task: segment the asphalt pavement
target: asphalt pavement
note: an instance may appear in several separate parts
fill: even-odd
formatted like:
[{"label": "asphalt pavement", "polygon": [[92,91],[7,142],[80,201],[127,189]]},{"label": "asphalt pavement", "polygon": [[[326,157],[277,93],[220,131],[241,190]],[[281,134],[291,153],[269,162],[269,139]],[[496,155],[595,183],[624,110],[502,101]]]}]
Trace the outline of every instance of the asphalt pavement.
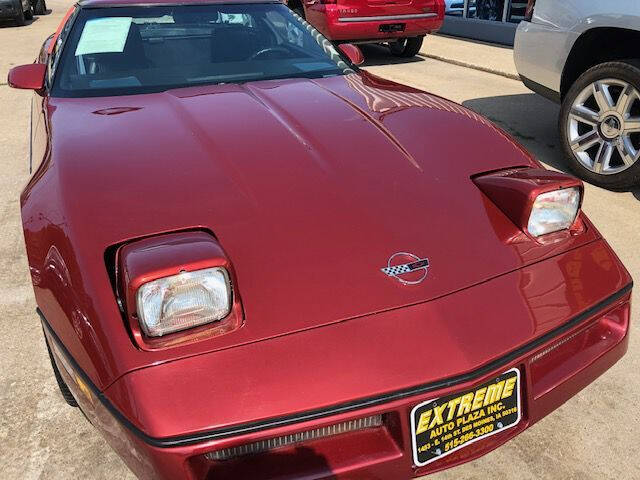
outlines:
[{"label": "asphalt pavement", "polygon": [[[72,1],[67,0],[47,0],[51,13],[19,28],[0,24],[0,166],[0,254],[5,266],[0,274],[0,476],[9,479],[67,479],[72,478],[125,479],[134,477],[101,437],[86,421],[78,410],[67,407],[57,389],[46,352],[32,294],[20,222],[19,195],[28,178],[28,129],[30,93],[13,90],[6,85],[6,73],[11,66],[33,62],[43,40],[52,33]],[[636,333],[639,318],[638,291],[636,287],[630,347],[627,356],[603,376],[555,412],[502,447],[480,459],[448,471],[429,476],[429,480],[498,479],[640,479],[640,416],[638,408],[640,402],[640,341]],[[400,62],[388,56],[383,48],[365,46],[366,68],[377,74],[454,100],[486,116],[513,136],[545,164],[556,169],[565,170],[556,126],[559,107],[529,92],[520,82],[511,79],[510,50],[470,41],[434,37],[426,40],[421,56]],[[612,193],[587,184],[583,208],[613,247],[634,277],[640,278],[640,192]],[[429,134],[416,125],[416,134]],[[455,141],[465,142],[452,131]]]}]

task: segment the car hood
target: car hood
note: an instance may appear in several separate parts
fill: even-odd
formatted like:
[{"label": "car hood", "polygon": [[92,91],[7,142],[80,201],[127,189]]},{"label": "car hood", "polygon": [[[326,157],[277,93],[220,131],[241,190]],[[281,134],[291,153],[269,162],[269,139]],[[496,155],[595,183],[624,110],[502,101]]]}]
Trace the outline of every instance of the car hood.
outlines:
[{"label": "car hood", "polygon": [[[88,316],[105,317],[100,311],[114,297],[100,297],[86,279],[92,270],[106,285],[105,252],[115,244],[162,232],[199,228],[213,232],[234,265],[246,320],[241,330],[203,343],[210,350],[251,342],[422,302],[455,292],[586,242],[586,236],[553,245],[541,245],[528,239],[481,193],[470,178],[476,174],[516,166],[539,166],[518,145],[484,118],[452,102],[363,73],[319,80],[301,79],[179,89],[162,93],[108,98],[49,99],[48,108],[52,134],[51,160],[41,173],[51,178],[56,192],[52,200],[64,218],[64,236],[71,243],[75,267],[86,280],[75,288],[87,289],[78,299]],[[409,286],[381,271],[396,252],[406,252],[431,262],[425,280]],[[91,327],[124,332],[124,322],[119,318]],[[148,354],[146,362],[179,355],[179,348],[158,358]],[[22,202],[28,202],[28,188]]]}]

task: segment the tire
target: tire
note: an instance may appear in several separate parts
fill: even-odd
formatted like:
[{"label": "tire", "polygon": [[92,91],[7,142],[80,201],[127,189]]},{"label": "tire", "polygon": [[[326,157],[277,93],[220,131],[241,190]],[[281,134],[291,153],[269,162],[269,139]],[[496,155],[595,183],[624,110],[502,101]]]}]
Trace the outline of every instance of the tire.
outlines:
[{"label": "tire", "polygon": [[37,0],[34,7],[34,13],[37,15],[44,15],[47,13],[47,9],[46,2],[45,0]]},{"label": "tire", "polygon": [[19,12],[17,17],[15,18],[15,22],[17,26],[24,26],[26,23],[26,19],[25,12],[20,9],[22,8],[19,8]]},{"label": "tire", "polygon": [[24,18],[27,20],[32,20],[34,16],[34,14],[33,9],[31,5],[29,5],[29,9],[25,12],[24,13]]},{"label": "tire", "polygon": [[421,48],[423,41],[424,37],[413,37],[411,38],[402,38],[395,42],[389,42],[388,46],[392,54],[393,55],[398,57],[407,58],[417,55]]},{"label": "tire", "polygon": [[563,100],[559,118],[559,124],[562,146],[570,168],[578,176],[590,183],[611,190],[627,190],[640,184],[640,60],[632,59],[599,64],[582,74],[572,86]]},{"label": "tire", "polygon": [[59,389],[64,399],[69,406],[74,407],[79,407],[76,401],[61,375],[56,364],[47,340],[45,335],[45,341],[50,360]]}]

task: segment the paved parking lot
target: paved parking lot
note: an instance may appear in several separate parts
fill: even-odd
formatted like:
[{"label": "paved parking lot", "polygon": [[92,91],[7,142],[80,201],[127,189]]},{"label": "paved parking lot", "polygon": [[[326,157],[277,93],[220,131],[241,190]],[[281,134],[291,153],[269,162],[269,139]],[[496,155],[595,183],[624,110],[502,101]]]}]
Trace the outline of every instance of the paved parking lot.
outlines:
[{"label": "paved parking lot", "polygon": [[[47,0],[52,12],[21,28],[0,26],[0,209],[0,253],[5,265],[0,276],[0,329],[0,470],[2,478],[47,479],[87,478],[106,479],[134,478],[130,472],[76,409],[67,408],[58,392],[46,353],[32,295],[20,225],[19,194],[28,177],[28,113],[30,93],[11,90],[6,86],[6,73],[11,66],[32,62],[44,38],[52,33],[71,2],[67,0]],[[474,462],[429,478],[433,480],[490,478],[547,479],[640,479],[640,416],[637,409],[640,404],[640,341],[637,334],[639,316],[637,287],[630,348],[626,357],[604,376],[550,416],[498,450]],[[450,98],[486,116],[506,130],[549,166],[564,170],[556,128],[557,106],[531,93],[517,81],[423,57],[401,63],[389,64],[390,59],[379,47],[366,47],[367,69],[382,76]],[[587,185],[584,209],[607,238],[635,278],[640,276],[640,192],[613,193]],[[429,135],[416,124],[416,134]],[[429,46],[428,40],[422,50],[429,54]],[[468,41],[468,49],[480,48]]]}]

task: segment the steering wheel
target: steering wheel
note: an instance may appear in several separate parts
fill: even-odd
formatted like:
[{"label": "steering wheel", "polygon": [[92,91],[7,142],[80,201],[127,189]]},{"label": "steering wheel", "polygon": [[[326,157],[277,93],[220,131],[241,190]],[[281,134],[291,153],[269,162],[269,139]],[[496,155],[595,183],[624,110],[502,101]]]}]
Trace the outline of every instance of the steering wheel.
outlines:
[{"label": "steering wheel", "polygon": [[264,48],[252,54],[249,58],[249,60],[254,60],[266,54],[273,52],[278,52],[286,54],[290,54],[290,51],[283,47],[277,46],[273,46],[275,47],[270,47]]}]

